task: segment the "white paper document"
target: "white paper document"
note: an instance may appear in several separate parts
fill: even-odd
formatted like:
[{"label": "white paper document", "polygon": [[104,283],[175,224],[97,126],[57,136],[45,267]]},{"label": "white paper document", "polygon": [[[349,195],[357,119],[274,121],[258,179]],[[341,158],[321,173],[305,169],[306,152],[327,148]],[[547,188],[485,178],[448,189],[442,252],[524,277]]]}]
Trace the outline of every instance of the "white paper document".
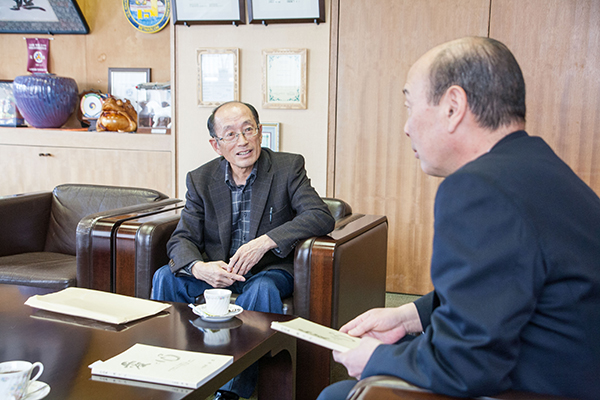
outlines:
[{"label": "white paper document", "polygon": [[285,322],[279,322],[275,321],[271,323],[271,328],[296,337],[327,348],[334,350],[343,352],[349,350],[358,346],[360,339],[339,331],[313,322],[302,318],[298,318]]},{"label": "white paper document", "polygon": [[233,356],[178,350],[141,344],[137,343],[127,350],[105,361],[97,361],[89,366],[93,375],[101,375],[134,380],[191,388],[195,389],[211,379],[233,362]]},{"label": "white paper document", "polygon": [[114,324],[121,324],[156,314],[170,307],[172,305],[159,302],[95,290],[74,287],[70,287],[60,291],[44,295],[31,296],[24,304],[36,308],[59,313],[92,319]]}]

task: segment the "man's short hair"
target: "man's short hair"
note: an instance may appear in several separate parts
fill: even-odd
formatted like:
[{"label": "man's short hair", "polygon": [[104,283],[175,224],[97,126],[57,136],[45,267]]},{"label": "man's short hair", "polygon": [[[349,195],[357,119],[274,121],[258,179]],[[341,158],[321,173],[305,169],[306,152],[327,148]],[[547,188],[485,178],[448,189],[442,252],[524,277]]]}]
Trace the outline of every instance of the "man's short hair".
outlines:
[{"label": "man's short hair", "polygon": [[482,127],[494,130],[515,122],[525,122],[526,107],[525,102],[525,85],[521,69],[510,50],[502,43],[493,39],[480,37],[462,39],[445,47],[436,54],[431,64],[429,73],[430,83],[428,98],[429,104],[438,105],[442,97],[449,87],[455,85],[459,86],[465,90],[470,110],[475,115],[477,123]]},{"label": "man's short hair", "polygon": [[229,104],[235,103],[242,104],[249,108],[253,116],[256,123],[257,129],[260,123],[259,120],[259,115],[256,109],[251,104],[238,101],[230,101],[220,105],[214,109],[208,119],[207,124],[210,136],[216,138],[217,136],[214,129],[214,116],[217,111],[222,107]]}]

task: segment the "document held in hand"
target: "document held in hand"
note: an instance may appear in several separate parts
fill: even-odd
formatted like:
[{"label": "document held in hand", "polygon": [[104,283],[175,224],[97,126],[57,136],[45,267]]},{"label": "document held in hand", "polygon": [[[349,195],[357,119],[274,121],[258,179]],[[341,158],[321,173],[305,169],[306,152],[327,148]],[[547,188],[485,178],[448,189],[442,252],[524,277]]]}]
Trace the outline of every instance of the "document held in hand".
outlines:
[{"label": "document held in hand", "polygon": [[89,366],[93,375],[101,375],[161,384],[191,388],[195,389],[207,382],[233,362],[233,356],[178,350],[141,344],[137,343],[127,350],[105,361],[97,361]]},{"label": "document held in hand", "polygon": [[286,322],[272,322],[271,328],[290,335],[330,349],[342,352],[349,350],[358,346],[360,338],[354,337],[331,328],[313,322],[299,317]]}]

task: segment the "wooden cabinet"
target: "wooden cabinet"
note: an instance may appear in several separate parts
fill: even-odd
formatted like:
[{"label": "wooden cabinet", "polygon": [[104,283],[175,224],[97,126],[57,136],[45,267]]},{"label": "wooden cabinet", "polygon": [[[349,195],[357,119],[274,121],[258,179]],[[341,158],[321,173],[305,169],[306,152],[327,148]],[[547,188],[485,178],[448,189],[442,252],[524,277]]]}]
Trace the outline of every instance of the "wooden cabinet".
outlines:
[{"label": "wooden cabinet", "polygon": [[144,187],[158,190],[170,196],[175,195],[174,176],[174,160],[171,135],[132,134],[109,132],[96,132],[65,130],[47,130],[28,128],[0,128],[0,195],[50,190],[61,183],[81,183]]}]

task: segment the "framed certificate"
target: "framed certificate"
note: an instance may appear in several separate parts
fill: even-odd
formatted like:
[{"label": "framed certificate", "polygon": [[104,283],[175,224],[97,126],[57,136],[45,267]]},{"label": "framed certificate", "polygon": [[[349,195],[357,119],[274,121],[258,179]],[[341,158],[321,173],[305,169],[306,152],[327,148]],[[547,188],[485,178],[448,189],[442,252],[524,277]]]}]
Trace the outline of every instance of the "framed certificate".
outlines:
[{"label": "framed certificate", "polygon": [[232,25],[245,24],[246,19],[245,12],[245,4],[244,0],[172,0],[173,4],[173,24],[178,25],[207,24],[234,24]]},{"label": "framed certificate", "polygon": [[325,21],[325,0],[248,0],[248,5],[249,23],[253,24],[284,23],[313,22],[318,24]]},{"label": "framed certificate", "polygon": [[226,102],[235,100],[239,100],[239,49],[235,48],[229,49],[197,49],[198,83],[198,106],[209,107],[214,107]]},{"label": "framed certificate", "polygon": [[260,124],[262,127],[262,138],[261,147],[265,147],[270,149],[274,151],[279,151],[279,129],[280,123],[270,122],[263,122]]},{"label": "framed certificate", "polygon": [[109,68],[108,83],[108,93],[112,96],[122,99],[126,99],[130,101],[134,108],[139,112],[136,86],[142,83],[150,82],[151,76],[151,68]]},{"label": "framed certificate", "polygon": [[306,93],[307,75],[307,49],[268,49],[262,51],[263,57],[263,108],[296,109],[307,109]]}]

